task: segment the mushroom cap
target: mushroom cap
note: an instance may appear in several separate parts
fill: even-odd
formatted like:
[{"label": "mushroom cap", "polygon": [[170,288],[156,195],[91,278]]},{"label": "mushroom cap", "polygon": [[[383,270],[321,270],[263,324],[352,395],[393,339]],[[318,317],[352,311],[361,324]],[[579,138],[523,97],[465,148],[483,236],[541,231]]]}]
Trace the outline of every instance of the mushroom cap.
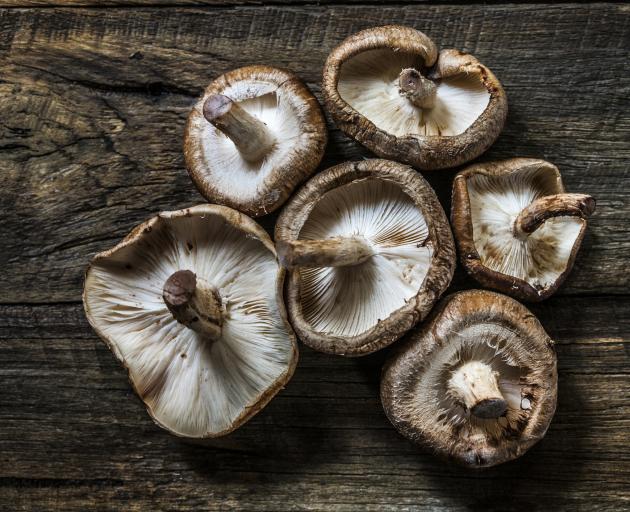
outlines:
[{"label": "mushroom cap", "polygon": [[[190,112],[184,137],[184,154],[189,174],[202,195],[211,202],[226,205],[253,216],[260,216],[277,209],[288,197],[296,186],[310,176],[322,159],[327,141],[327,131],[324,117],[318,102],[302,81],[294,74],[286,70],[257,65],[235,69],[220,76],[212,82]],[[218,94],[226,96],[264,123],[276,138],[276,143],[270,153],[260,162],[247,162],[230,139],[206,120],[203,114],[203,107],[207,98]]]},{"label": "mushroom cap", "polygon": [[[500,83],[491,71],[470,55],[454,50],[442,50],[439,54],[435,45],[425,34],[410,27],[391,25],[367,29],[350,36],[331,52],[324,66],[323,91],[326,107],[341,130],[358,141],[379,156],[410,164],[420,169],[431,170],[458,166],[477,157],[489,148],[501,132],[507,115],[507,97]],[[414,68],[427,73],[437,86],[436,105],[431,109],[420,109],[399,94],[397,78],[402,69]]]},{"label": "mushroom cap", "polygon": [[450,283],[455,267],[454,243],[446,216],[434,192],[422,176],[410,167],[386,160],[374,159],[339,164],[320,173],[306,183],[283,209],[276,225],[275,241],[312,240],[352,236],[364,237],[375,254],[362,264],[346,267],[288,269],[285,291],[290,320],[300,339],[311,348],[327,353],[349,356],[365,355],[391,344],[425,316]]},{"label": "mushroom cap", "polygon": [[571,270],[586,230],[587,220],[577,217],[557,217],[549,219],[526,239],[515,237],[513,230],[514,220],[521,210],[538,198],[565,192],[559,169],[543,159],[516,158],[508,160],[476,164],[468,167],[456,175],[453,186],[451,220],[462,263],[467,272],[483,285],[497,290],[525,301],[540,301],[552,295],[564,281]]},{"label": "mushroom cap", "polygon": [[[523,305],[508,297],[484,290],[469,290],[448,296],[435,308],[429,320],[398,346],[384,367],[381,383],[381,398],[386,415],[401,434],[442,457],[473,468],[493,466],[519,457],[544,436],[555,412],[557,397],[557,380],[556,357],[553,343],[535,317]],[[498,385],[509,406],[505,415],[495,419],[481,419],[472,415],[446,392],[447,382],[455,365],[472,360],[483,361],[499,374]]]},{"label": "mushroom cap", "polygon": [[[88,321],[127,370],[132,386],[157,424],[174,434],[186,437],[217,437],[230,433],[262,409],[290,378],[297,362],[298,353],[295,338],[287,319],[282,299],[283,270],[278,266],[274,246],[265,231],[249,217],[227,207],[206,204],[172,212],[164,212],[138,226],[117,246],[94,257],[86,272],[83,300]],[[213,286],[222,297],[223,323],[220,339],[212,342],[176,321],[167,308],[162,297],[164,283],[175,271],[190,270]]]}]

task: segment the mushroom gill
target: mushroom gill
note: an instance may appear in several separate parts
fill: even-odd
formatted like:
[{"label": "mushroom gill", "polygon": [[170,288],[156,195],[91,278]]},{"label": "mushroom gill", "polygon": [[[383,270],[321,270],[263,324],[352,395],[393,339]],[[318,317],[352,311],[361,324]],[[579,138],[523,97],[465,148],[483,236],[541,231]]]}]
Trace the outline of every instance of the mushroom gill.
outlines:
[{"label": "mushroom gill", "polygon": [[269,145],[267,151],[252,159],[238,149],[234,140],[203,118],[199,118],[200,139],[205,158],[212,161],[212,175],[213,185],[220,191],[234,195],[239,201],[246,202],[256,200],[260,188],[271,175],[280,162],[287,159],[299,141],[301,134],[298,115],[292,103],[286,99],[283,93],[272,84],[236,82],[223,91],[224,97],[232,98],[242,110],[264,125],[273,142]]},{"label": "mushroom gill", "polygon": [[[527,369],[512,351],[506,351],[504,347],[522,342],[518,334],[502,326],[490,322],[465,327],[459,331],[451,333],[449,340],[440,350],[433,354],[417,384],[417,393],[414,400],[414,414],[437,418],[434,428],[436,435],[451,435],[454,430],[461,430],[459,435],[472,438],[481,437],[498,440],[510,432],[519,430],[527,413],[523,403],[523,391],[527,386]],[[462,382],[461,372],[474,365],[488,372],[488,374],[477,374],[476,379],[469,382]],[[478,408],[485,401],[504,402],[495,414]],[[478,395],[475,403],[468,403],[468,397],[476,385]]]},{"label": "mushroom gill", "polygon": [[555,412],[557,393],[556,357],[552,341],[534,316],[521,304],[506,296],[482,290],[470,290],[454,294],[442,300],[434,310],[430,319],[408,337],[394,352],[384,367],[381,383],[381,399],[387,416],[400,433],[439,455],[470,467],[492,466],[518,457],[544,436]]},{"label": "mushroom gill", "polygon": [[202,205],[177,212],[165,212],[138,227],[118,246],[95,257],[86,274],[84,302],[89,321],[128,370],[131,382],[157,423],[177,435],[192,437],[215,437],[232,431],[261,408],[291,376],[297,356],[292,332],[285,319],[284,307],[279,299],[280,273],[271,242],[265,232],[250,219],[226,207]]},{"label": "mushroom gill", "polygon": [[[378,128],[397,137],[411,135],[434,136],[452,136],[462,134],[479,118],[489,104],[490,95],[480,76],[476,74],[461,73],[436,80],[430,78],[421,56],[394,50],[390,47],[361,52],[342,63],[339,74],[338,91],[341,98]],[[409,92],[409,88],[418,91],[420,84],[425,84],[431,99],[417,102]]]},{"label": "mushroom gill", "polygon": [[371,353],[390,344],[425,317],[451,280],[455,265],[452,235],[444,211],[429,184],[411,167],[380,159],[370,159],[357,162],[347,162],[331,167],[309,180],[289,202],[278,219],[275,231],[276,245],[280,263],[288,270],[285,296],[292,325],[303,342],[316,350],[344,356],[359,356]]},{"label": "mushroom gill", "polygon": [[199,190],[210,202],[230,206],[253,216],[265,215],[279,207],[289,196],[295,187],[313,172],[321,160],[327,141],[327,134],[324,116],[316,99],[302,81],[292,72],[266,66],[248,66],[229,71],[211,82],[190,112],[184,138],[184,154],[188,171]]},{"label": "mushroom gill", "polygon": [[582,231],[585,222],[581,217],[561,216],[547,219],[532,232],[526,235],[518,231],[517,220],[522,211],[541,198],[559,193],[555,175],[545,166],[534,165],[510,174],[496,175],[474,174],[467,181],[474,244],[482,264],[494,271],[521,279],[537,289],[545,289],[553,285],[567,269],[576,242]]},{"label": "mushroom gill", "polygon": [[322,240],[339,238],[362,237],[372,254],[356,265],[300,268],[303,315],[314,331],[340,336],[356,336],[366,331],[404,305],[408,299],[416,295],[430,266],[433,252],[431,245],[427,245],[428,228],[423,215],[410,198],[395,185],[381,180],[365,180],[344,185],[326,193],[312,211],[300,232],[300,240]]}]

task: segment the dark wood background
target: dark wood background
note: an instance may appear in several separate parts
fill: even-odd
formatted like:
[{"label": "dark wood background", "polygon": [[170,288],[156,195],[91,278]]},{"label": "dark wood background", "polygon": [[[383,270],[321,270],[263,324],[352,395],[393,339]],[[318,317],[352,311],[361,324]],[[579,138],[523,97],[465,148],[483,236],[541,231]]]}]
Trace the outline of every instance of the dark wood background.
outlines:
[{"label": "dark wood background", "polygon": [[[630,6],[624,3],[469,5],[415,3],[278,1],[266,6],[240,1],[189,1],[4,0],[0,15],[0,510],[128,510],[338,510],[630,510],[630,343],[628,170],[630,165]],[[510,111],[505,131],[482,160],[521,156],[546,158],[560,167],[569,191],[594,194],[598,207],[572,274],[556,296],[531,308],[557,343],[559,362],[559,405],[547,437],[518,461],[477,473],[440,463],[399,436],[383,415],[378,396],[379,373],[387,351],[360,359],[334,358],[303,348],[294,379],[265,410],[234,435],[206,448],[174,438],[154,425],[129,387],[125,373],[88,326],[81,305],[82,275],[90,256],[117,243],[134,225],[161,210],[181,208],[202,201],[184,170],[181,146],[186,116],[197,95],[212,78],[234,67],[261,62],[295,70],[320,98],[321,69],[327,53],[346,36],[362,28],[387,23],[407,24],[427,32],[440,47],[455,47],[472,53],[495,72],[508,92]],[[330,125],[331,139],[323,167],[369,154]],[[452,170],[426,175],[448,209]],[[460,270],[451,290],[476,286]]]}]

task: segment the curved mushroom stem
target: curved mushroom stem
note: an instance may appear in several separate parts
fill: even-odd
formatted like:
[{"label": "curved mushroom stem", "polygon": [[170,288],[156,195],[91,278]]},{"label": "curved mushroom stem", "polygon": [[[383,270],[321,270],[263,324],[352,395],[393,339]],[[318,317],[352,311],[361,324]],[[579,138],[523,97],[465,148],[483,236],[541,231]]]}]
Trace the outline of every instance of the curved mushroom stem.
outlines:
[{"label": "curved mushroom stem", "polygon": [[258,161],[268,154],[277,141],[264,123],[254,116],[250,114],[236,103],[226,96],[222,95],[214,95],[207,98],[203,106],[203,114],[206,120],[231,139],[245,160],[252,162]]},{"label": "curved mushroom stem", "polygon": [[399,89],[399,93],[407,98],[416,106],[420,108],[432,108],[435,103],[437,87],[433,81],[422,76],[420,72],[413,68],[402,69],[398,79]]},{"label": "curved mushroom stem", "polygon": [[574,216],[586,218],[594,212],[596,203],[593,197],[585,194],[573,194],[565,193],[542,197],[534,201],[520,212],[516,218],[514,224],[514,235],[520,238],[525,238],[539,228],[544,222],[550,218],[561,216]]},{"label": "curved mushroom stem", "polygon": [[348,237],[346,238],[333,238],[322,240],[307,240],[279,241],[276,245],[279,261],[285,267],[335,267],[356,265],[362,263],[375,254],[368,241],[361,237]]},{"label": "curved mushroom stem", "polygon": [[204,280],[196,277],[194,273],[188,270],[180,270],[173,273],[166,281],[163,288],[163,300],[175,319],[187,327],[212,340],[218,340],[221,334],[222,315],[220,299],[216,291]]},{"label": "curved mushroom stem", "polygon": [[488,364],[478,361],[473,361],[463,364],[454,371],[447,384],[449,394],[464,405],[475,416],[482,419],[490,419],[502,417],[507,410],[508,406],[498,387],[498,372],[494,371]]}]

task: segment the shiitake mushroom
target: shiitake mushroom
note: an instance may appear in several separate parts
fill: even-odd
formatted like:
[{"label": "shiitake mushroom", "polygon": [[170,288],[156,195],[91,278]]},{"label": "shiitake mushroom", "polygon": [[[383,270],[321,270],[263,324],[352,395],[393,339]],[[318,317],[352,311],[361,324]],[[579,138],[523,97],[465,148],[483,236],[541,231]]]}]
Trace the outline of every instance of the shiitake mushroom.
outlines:
[{"label": "shiitake mushroom", "polygon": [[315,170],[323,156],[327,140],[325,120],[318,102],[302,81],[290,71],[259,65],[235,69],[218,77],[207,87],[189,115],[184,138],[184,154],[189,174],[202,195],[211,202],[229,206],[254,217],[264,215],[277,209],[288,197],[297,185],[303,181]]},{"label": "shiitake mushroom", "polygon": [[557,374],[554,344],[536,318],[522,305],[509,297],[488,291],[468,290],[446,297],[436,306],[429,320],[412,332],[394,351],[384,368],[381,381],[381,399],[386,415],[400,433],[443,458],[474,468],[493,466],[521,456],[545,435],[555,411],[557,396]]},{"label": "shiitake mushroom", "polygon": [[117,246],[95,256],[86,273],[83,300],[88,321],[128,372],[131,383],[155,422],[173,434],[191,438],[213,438],[231,433],[263,408],[292,376],[298,355],[294,334],[287,320],[281,293],[284,274],[277,263],[275,249],[267,233],[254,221],[243,214],[227,207],[207,204],[172,212],[163,212],[137,227]]},{"label": "shiitake mushroom", "polygon": [[331,354],[357,356],[370,353],[389,345],[426,316],[451,281],[455,265],[454,245],[448,221],[434,192],[420,174],[408,166],[386,160],[372,159],[340,164],[321,172],[306,183],[285,206],[276,225],[275,237],[280,261],[288,270],[285,293],[290,319],[301,340],[314,349]]},{"label": "shiitake mushroom", "polygon": [[322,88],[326,107],[338,127],[379,156],[412,165],[422,170],[440,169],[458,166],[477,157],[490,147],[503,128],[507,113],[507,97],[499,81],[491,71],[472,56],[453,49],[439,51],[432,40],[422,32],[406,26],[390,25],[366,29],[347,38],[332,51],[325,63]]},{"label": "shiitake mushroom", "polygon": [[508,160],[475,164],[458,173],[453,182],[451,220],[462,264],[469,274],[483,285],[526,301],[540,301],[552,295],[565,280],[572,268],[587,227],[587,218],[595,211],[595,201],[590,195],[566,193],[558,168],[542,159],[514,158]]}]

